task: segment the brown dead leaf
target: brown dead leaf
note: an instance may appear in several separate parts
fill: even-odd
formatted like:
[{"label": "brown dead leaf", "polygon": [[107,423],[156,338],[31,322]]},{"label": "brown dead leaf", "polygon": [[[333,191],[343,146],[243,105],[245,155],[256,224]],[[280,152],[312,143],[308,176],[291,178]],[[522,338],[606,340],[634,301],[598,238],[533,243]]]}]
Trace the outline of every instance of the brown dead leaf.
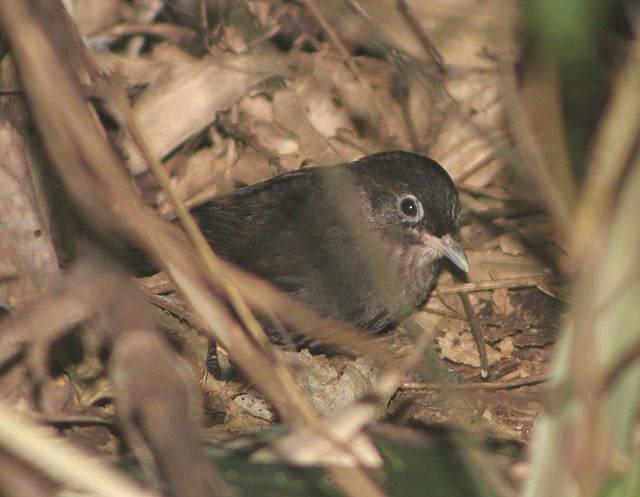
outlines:
[{"label": "brown dead leaf", "polygon": [[[478,368],[481,366],[476,343],[471,333],[467,332],[462,332],[456,333],[452,331],[447,331],[444,336],[436,338],[436,342],[440,349],[440,357],[457,364],[463,364]],[[488,361],[490,365],[495,363],[501,359],[501,354],[492,347],[487,344],[486,349],[487,349]]]},{"label": "brown dead leaf", "polygon": [[499,245],[501,250],[506,254],[514,256],[525,255],[526,251],[523,238],[518,232],[513,231],[500,236],[499,241]]},{"label": "brown dead leaf", "polygon": [[[263,54],[236,56],[206,57],[198,61],[177,63],[170,68],[167,74],[151,84],[134,104],[134,116],[141,129],[145,131],[150,151],[158,158],[163,158],[188,138],[212,123],[215,119],[217,111],[226,110],[258,84],[266,79],[275,75],[285,75],[288,71],[285,59],[274,54]],[[146,168],[134,145],[124,138],[121,144],[131,158],[129,164],[133,173],[139,173]]]},{"label": "brown dead leaf", "polygon": [[25,154],[24,143],[15,130],[9,124],[0,124],[0,148],[3,152],[0,162],[0,210],[3,214],[0,218],[0,282],[0,304],[10,308],[18,307],[35,296],[42,288],[46,287],[58,272],[57,260],[48,228],[40,213],[36,193]]},{"label": "brown dead leaf", "polygon": [[69,12],[78,28],[78,30],[82,35],[90,34],[110,26],[119,20],[121,15],[121,2],[118,0],[75,0],[67,3]]},{"label": "brown dead leaf", "polygon": [[262,155],[254,153],[247,153],[241,155],[234,165],[233,172],[233,177],[235,181],[241,184],[251,185],[267,179],[273,176],[274,172],[274,168],[269,163],[268,159]]},{"label": "brown dead leaf", "polygon": [[110,75],[114,79],[119,79],[128,87],[132,87],[145,85],[158,78],[167,71],[170,65],[169,61],[161,59],[157,60],[148,58],[132,57],[117,53],[111,52],[93,52],[92,57],[96,65],[102,72]]},{"label": "brown dead leaf", "polygon": [[[188,157],[181,175],[173,177],[174,192],[189,205],[196,204],[215,196],[232,187],[231,182],[225,178],[228,168],[226,157],[220,156],[220,152],[214,148],[203,148]],[[171,209],[171,205],[166,205],[166,209]]]},{"label": "brown dead leaf", "polygon": [[505,288],[500,288],[502,289],[497,289],[492,292],[492,299],[499,313],[504,316],[508,316],[512,314],[516,309],[511,305],[509,293],[509,289]]}]

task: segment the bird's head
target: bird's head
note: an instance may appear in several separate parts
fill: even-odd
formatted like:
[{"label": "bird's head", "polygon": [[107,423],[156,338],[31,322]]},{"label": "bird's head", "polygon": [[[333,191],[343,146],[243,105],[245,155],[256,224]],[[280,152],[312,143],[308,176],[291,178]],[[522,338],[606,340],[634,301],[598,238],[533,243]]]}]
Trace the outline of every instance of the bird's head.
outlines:
[{"label": "bird's head", "polygon": [[366,157],[350,164],[354,180],[362,197],[365,213],[385,243],[389,243],[395,256],[412,259],[404,262],[419,271],[421,265],[432,265],[444,257],[465,272],[470,268],[464,251],[457,240],[460,218],[460,204],[457,191],[451,179],[442,166],[432,159],[416,154],[399,152],[384,152]]}]

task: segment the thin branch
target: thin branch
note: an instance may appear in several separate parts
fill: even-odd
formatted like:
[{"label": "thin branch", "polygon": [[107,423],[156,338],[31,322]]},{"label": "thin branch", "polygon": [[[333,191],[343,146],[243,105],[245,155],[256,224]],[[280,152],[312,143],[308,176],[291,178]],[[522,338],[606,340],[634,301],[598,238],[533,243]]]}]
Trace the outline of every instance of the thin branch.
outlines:
[{"label": "thin branch", "polygon": [[549,378],[547,374],[538,374],[523,378],[516,378],[512,380],[497,382],[480,382],[460,383],[426,382],[403,382],[400,386],[400,390],[499,390],[517,388],[524,386],[529,386],[547,382]]},{"label": "thin branch", "polygon": [[464,307],[468,322],[470,326],[478,350],[481,368],[480,367],[481,376],[483,379],[488,377],[489,371],[489,365],[483,329],[467,293],[461,292],[458,295]]},{"label": "thin branch", "polygon": [[258,143],[254,136],[237,124],[230,121],[221,111],[216,114],[216,120],[221,127],[231,136],[236,139],[241,141],[253,149],[258,153],[262,155],[267,159],[269,163],[275,167],[278,173],[282,173],[286,171],[286,169],[281,163],[278,156],[270,149]]},{"label": "thin branch", "polygon": [[443,75],[446,71],[446,66],[445,59],[430,39],[420,24],[417,18],[413,14],[410,7],[405,0],[397,0],[397,6],[400,12],[412,29],[427,52],[437,65],[438,71]]},{"label": "thin branch", "polygon": [[305,4],[335,46],[343,60],[355,78],[361,88],[375,107],[377,118],[384,128],[385,134],[390,135],[393,128],[388,121],[387,114],[383,108],[381,103],[374,93],[371,87],[363,78],[351,55],[342,42],[336,32],[321,12],[315,0],[304,0]]},{"label": "thin branch", "polygon": [[606,373],[599,389],[599,394],[604,394],[631,366],[635,365],[640,358],[640,341],[637,341],[623,353],[618,358],[613,365]]},{"label": "thin branch", "polygon": [[566,277],[558,276],[541,275],[537,276],[533,276],[506,278],[494,280],[478,281],[467,283],[444,285],[439,286],[437,292],[444,295],[448,295],[462,292],[467,293],[485,291],[489,291],[497,289],[506,288],[513,289],[539,287],[545,283],[560,284],[566,282]]}]

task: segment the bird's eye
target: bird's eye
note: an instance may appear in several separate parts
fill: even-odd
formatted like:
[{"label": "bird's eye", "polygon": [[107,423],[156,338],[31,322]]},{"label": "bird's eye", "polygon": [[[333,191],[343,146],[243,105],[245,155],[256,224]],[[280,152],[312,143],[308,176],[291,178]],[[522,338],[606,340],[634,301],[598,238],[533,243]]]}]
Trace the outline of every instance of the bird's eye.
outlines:
[{"label": "bird's eye", "polygon": [[404,217],[410,220],[420,220],[423,215],[423,211],[422,206],[420,202],[417,198],[412,195],[405,195],[400,198],[398,204],[399,210]]}]

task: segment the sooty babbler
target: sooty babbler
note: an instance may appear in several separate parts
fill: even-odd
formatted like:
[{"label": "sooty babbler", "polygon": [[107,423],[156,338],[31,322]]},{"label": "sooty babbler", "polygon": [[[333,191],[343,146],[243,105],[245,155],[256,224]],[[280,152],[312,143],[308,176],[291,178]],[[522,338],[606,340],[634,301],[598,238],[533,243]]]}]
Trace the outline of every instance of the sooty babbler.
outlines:
[{"label": "sooty babbler", "polygon": [[305,168],[280,175],[207,202],[191,210],[210,245],[220,256],[273,283],[284,292],[322,316],[341,321],[371,332],[378,332],[390,327],[424,304],[435,284],[443,262],[446,258],[463,271],[469,270],[466,255],[457,240],[460,208],[457,190],[445,169],[432,159],[413,153],[394,151],[374,154],[346,164]]}]

